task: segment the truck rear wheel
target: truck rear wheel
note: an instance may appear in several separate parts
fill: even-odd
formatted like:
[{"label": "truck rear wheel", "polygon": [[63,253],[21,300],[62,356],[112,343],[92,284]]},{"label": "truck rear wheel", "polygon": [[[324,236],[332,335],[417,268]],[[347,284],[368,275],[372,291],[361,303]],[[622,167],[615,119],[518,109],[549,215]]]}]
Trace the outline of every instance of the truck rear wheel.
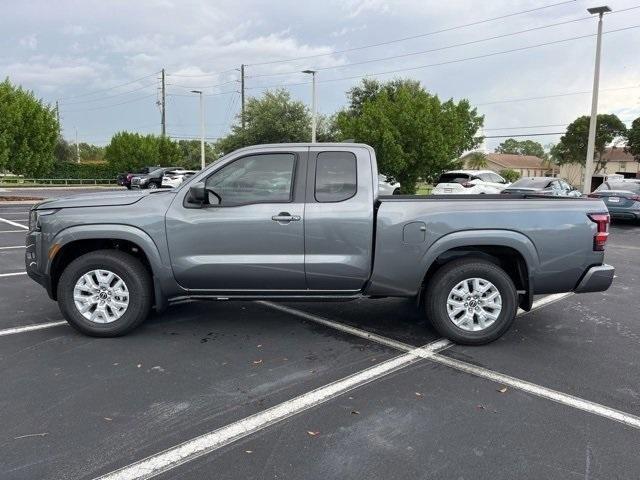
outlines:
[{"label": "truck rear wheel", "polygon": [[58,283],[57,291],[59,307],[64,317],[74,328],[87,335],[99,337],[113,337],[123,335],[134,329],[147,318],[152,304],[152,286],[149,274],[138,258],[117,250],[98,250],[83,255],[72,262],[65,268]]},{"label": "truck rear wheel", "polygon": [[436,330],[443,336],[457,343],[471,345],[486,344],[499,338],[511,325],[517,312],[518,296],[514,283],[505,271],[493,263],[480,259],[466,259],[462,258],[449,263],[438,270],[428,284],[425,299],[425,308],[427,316]]}]

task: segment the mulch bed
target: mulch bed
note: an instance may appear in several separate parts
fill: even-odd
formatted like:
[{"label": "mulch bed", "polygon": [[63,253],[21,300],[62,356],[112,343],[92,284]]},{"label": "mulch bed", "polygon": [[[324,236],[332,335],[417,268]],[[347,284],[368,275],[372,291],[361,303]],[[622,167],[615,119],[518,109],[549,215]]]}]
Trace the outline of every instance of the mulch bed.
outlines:
[{"label": "mulch bed", "polygon": [[0,201],[39,201],[45,199],[41,197],[21,196],[6,196],[0,195]]}]

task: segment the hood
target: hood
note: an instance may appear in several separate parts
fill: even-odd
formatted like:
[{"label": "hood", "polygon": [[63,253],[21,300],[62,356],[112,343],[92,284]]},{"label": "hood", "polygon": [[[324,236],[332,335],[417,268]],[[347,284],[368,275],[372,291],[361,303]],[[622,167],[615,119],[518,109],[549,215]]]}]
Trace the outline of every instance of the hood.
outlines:
[{"label": "hood", "polygon": [[150,195],[165,195],[174,192],[168,188],[167,190],[137,191],[128,191],[102,192],[75,195],[66,197],[48,199],[34,206],[34,209],[51,209],[83,207],[118,206],[129,205],[133,204]]}]

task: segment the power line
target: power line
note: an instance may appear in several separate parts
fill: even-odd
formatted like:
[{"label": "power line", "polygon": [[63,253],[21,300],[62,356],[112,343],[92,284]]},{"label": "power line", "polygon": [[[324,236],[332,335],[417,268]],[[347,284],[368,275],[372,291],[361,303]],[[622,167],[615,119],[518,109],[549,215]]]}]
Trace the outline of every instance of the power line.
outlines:
[{"label": "power line", "polygon": [[[468,57],[441,62],[399,69],[390,70],[381,72],[322,80],[317,83],[327,83],[347,80],[358,79],[371,76],[376,76],[422,69],[436,66],[440,66],[472,60],[480,59],[542,47],[547,46],[564,43],[571,41],[588,38],[595,36],[597,34],[589,34],[578,36],[532,45]],[[249,89],[265,89],[286,86],[305,85],[311,82],[298,82],[296,83],[288,83],[265,86],[247,87]],[[632,29],[640,27],[640,25],[634,25],[603,32],[603,34],[613,33]]]},{"label": "power line", "polygon": [[[557,98],[562,97],[579,95],[586,94],[592,94],[591,90],[585,90],[587,91],[567,92],[568,93],[553,94],[541,96],[520,98],[516,98],[501,100],[491,101],[479,103],[474,103],[474,106],[482,106],[506,103],[512,103],[516,102],[529,101],[552,98]],[[632,86],[629,86],[599,89],[600,92],[607,91],[613,91],[631,89],[635,89],[640,88],[640,85],[636,85]]]},{"label": "power line", "polygon": [[104,109],[135,102],[151,97],[155,97],[157,93],[152,93],[154,94],[147,95],[140,97],[135,98],[130,100],[114,104],[99,106],[86,109],[74,110],[67,110],[63,113],[71,113],[84,112]]},{"label": "power line", "polygon": [[[228,94],[237,93],[239,93],[235,90],[231,90],[227,91],[219,92],[207,94],[203,93],[204,97],[209,97]],[[167,96],[182,97],[194,97],[194,95],[192,94],[170,93],[167,93]]]},{"label": "power line", "polygon": [[297,60],[321,57],[338,54],[375,47],[382,46],[437,34],[489,22],[511,17],[545,9],[575,2],[576,0],[565,1],[535,8],[511,13],[499,16],[476,21],[469,23],[446,28],[425,33],[391,40],[387,41],[339,50],[335,50],[325,53],[296,57],[288,59],[278,60],[248,64],[250,66],[255,66],[272,64],[289,62]]},{"label": "power line", "polygon": [[487,139],[498,138],[505,138],[522,137],[545,136],[563,135],[567,132],[551,132],[547,133],[535,133],[525,134],[503,135],[497,135],[489,136],[475,137],[478,138],[483,138]]},{"label": "power line", "polygon": [[230,68],[232,69],[229,69],[217,72],[213,72],[208,74],[183,74],[167,73],[168,76],[181,77],[191,78],[204,77],[210,77],[220,75],[227,73],[232,72],[236,70],[235,68]]},{"label": "power line", "polygon": [[157,83],[153,82],[155,83],[150,84],[134,89],[108,96],[72,102],[61,102],[63,106],[66,105],[74,105],[94,102],[99,101],[106,100],[135,92],[151,87],[155,87]]},{"label": "power line", "polygon": [[167,83],[168,86],[173,86],[186,89],[191,89],[196,88],[200,89],[209,88],[213,88],[230,84],[234,83],[238,83],[236,79],[228,81],[222,83],[211,85],[186,85],[171,83]]},{"label": "power line", "polygon": [[[344,68],[354,66],[402,58],[436,52],[458,47],[471,45],[530,32],[583,21],[588,20],[592,20],[592,15],[579,18],[530,28],[513,32],[506,33],[469,41],[420,51],[361,61],[337,65],[322,67],[314,67],[313,70],[320,71]],[[296,69],[283,72],[259,74],[247,76],[247,78],[258,78],[288,75],[301,72]],[[613,12],[612,14],[640,8],[640,6],[637,6]]]},{"label": "power line", "polygon": [[532,128],[536,128],[559,127],[564,127],[568,125],[568,124],[564,123],[566,124],[558,124],[538,125],[534,125],[514,127],[498,127],[488,128],[484,128],[482,129],[486,131],[505,130],[514,130]]},{"label": "power line", "polygon": [[161,72],[155,72],[153,73],[115,86],[89,92],[77,95],[62,97],[59,100],[76,98],[87,96],[106,91],[108,91],[128,85],[156,75]]}]

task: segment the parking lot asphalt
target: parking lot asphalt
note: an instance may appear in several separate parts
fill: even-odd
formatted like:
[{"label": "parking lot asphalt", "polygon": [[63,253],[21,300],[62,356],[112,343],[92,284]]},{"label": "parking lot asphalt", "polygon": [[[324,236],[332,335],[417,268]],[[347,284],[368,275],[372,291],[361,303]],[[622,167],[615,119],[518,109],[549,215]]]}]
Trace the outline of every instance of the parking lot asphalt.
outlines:
[{"label": "parking lot asphalt", "polygon": [[[413,301],[398,299],[361,300],[341,303],[286,303],[287,310],[256,302],[221,303],[207,302],[177,305],[151,318],[131,335],[113,340],[84,337],[65,324],[33,331],[21,328],[63,320],[56,305],[40,287],[23,274],[24,233],[21,228],[0,221],[0,479],[91,479],[137,463],[164,450],[159,462],[174,454],[182,460],[152,472],[162,479],[259,478],[449,478],[479,479],[547,478],[640,479],[640,320],[637,312],[640,271],[640,226],[627,223],[613,224],[605,260],[616,267],[617,278],[607,292],[562,297],[518,318],[510,331],[496,342],[480,347],[449,346],[439,354],[445,363],[418,357],[298,409],[301,396],[332,389],[339,382],[386,365],[410,353],[391,346],[396,341],[415,348],[439,339]],[[0,205],[0,218],[25,225],[28,206]],[[283,414],[254,428],[252,418],[286,406]],[[519,380],[561,396],[555,401],[533,389],[517,388]],[[247,431],[221,442],[221,431],[236,426]],[[475,374],[475,370],[508,375],[505,383]],[[471,367],[466,373],[446,365],[447,359]],[[210,445],[197,453],[197,439]]]}]

